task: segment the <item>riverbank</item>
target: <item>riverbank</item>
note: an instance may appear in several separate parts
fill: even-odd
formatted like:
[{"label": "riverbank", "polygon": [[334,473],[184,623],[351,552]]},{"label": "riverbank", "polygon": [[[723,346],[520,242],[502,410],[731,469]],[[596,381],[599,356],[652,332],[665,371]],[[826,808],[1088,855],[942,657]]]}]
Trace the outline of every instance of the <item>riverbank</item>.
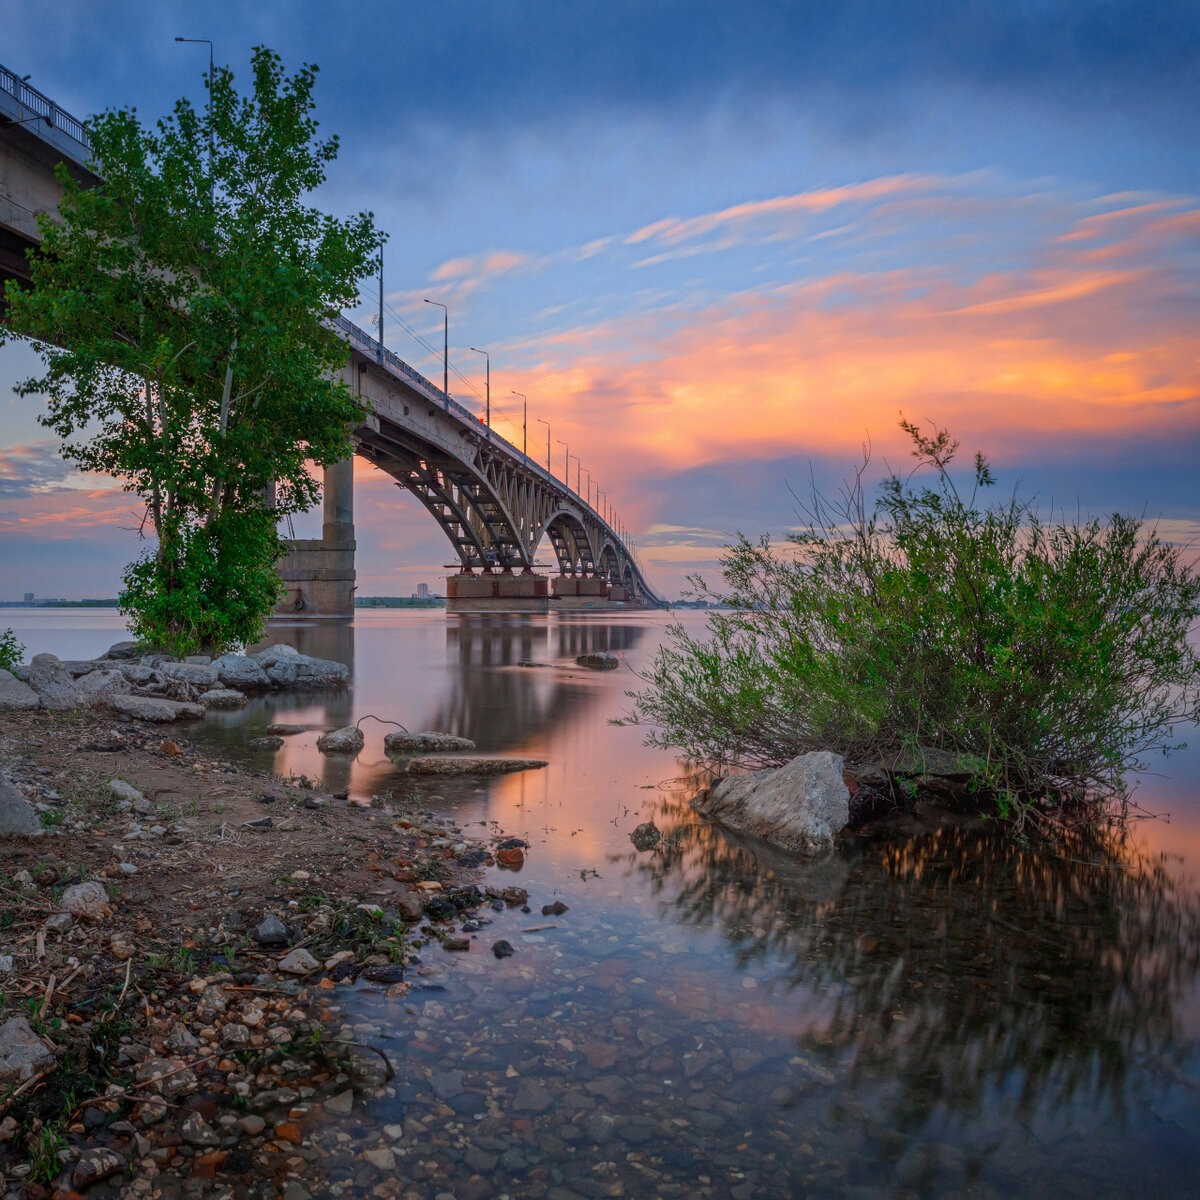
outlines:
[{"label": "riverbank", "polygon": [[8,839],[0,853],[0,992],[0,1196],[32,1200],[87,1191],[89,1196],[320,1196],[331,1165],[380,1195],[399,1194],[386,1134],[342,1140],[338,1127],[365,1101],[389,1090],[393,1066],[344,1016],[345,989],[367,983],[397,1004],[435,968],[438,956],[490,947],[485,928],[490,908],[525,904],[522,888],[482,891],[475,885],[497,850],[511,863],[521,855],[493,826],[486,842],[467,838],[458,826],[413,809],[411,799],[382,796],[379,808],[360,807],[305,780],[250,773],[199,749],[184,732],[86,711],[65,714],[7,713],[0,723],[0,769],[42,813],[43,837]]}]

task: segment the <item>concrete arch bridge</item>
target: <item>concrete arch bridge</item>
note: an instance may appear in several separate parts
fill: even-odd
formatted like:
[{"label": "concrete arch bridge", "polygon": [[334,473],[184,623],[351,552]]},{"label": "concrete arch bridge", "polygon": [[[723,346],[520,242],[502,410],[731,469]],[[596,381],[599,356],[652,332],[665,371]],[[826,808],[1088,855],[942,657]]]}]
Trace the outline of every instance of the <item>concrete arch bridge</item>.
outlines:
[{"label": "concrete arch bridge", "polygon": [[[350,433],[351,448],[417,496],[447,536],[457,556],[460,571],[447,579],[448,607],[461,610],[578,608],[603,607],[616,601],[660,605],[630,548],[606,519],[575,492],[351,322],[340,318],[335,324],[349,346],[344,377],[369,407],[365,422]],[[28,279],[26,251],[38,245],[37,215],[56,211],[62,193],[53,171],[61,161],[81,183],[97,183],[83,125],[13,72],[0,65],[0,278]],[[353,612],[355,568],[352,457],[325,471],[323,537],[293,542],[280,567],[288,590],[281,611],[345,617]],[[544,539],[552,546],[559,573],[553,579],[535,574],[535,558]]]}]

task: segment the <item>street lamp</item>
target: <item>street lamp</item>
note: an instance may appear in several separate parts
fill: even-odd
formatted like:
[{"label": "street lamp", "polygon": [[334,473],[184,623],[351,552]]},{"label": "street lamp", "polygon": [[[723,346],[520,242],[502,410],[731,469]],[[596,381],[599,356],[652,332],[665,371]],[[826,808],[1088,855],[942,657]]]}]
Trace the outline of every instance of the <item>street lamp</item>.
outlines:
[{"label": "street lamp", "polygon": [[481,354],[485,356],[486,376],[486,415],[487,435],[490,441],[491,436],[490,419],[490,355],[488,351],[473,347],[468,348],[473,351]]},{"label": "street lamp", "polygon": [[[576,463],[577,467],[577,473],[575,493],[578,497],[580,489],[580,473],[581,465],[578,456],[568,454],[567,461],[567,471],[569,476],[569,461],[573,459]],[[569,478],[567,484],[569,490]]]},{"label": "street lamp", "polygon": [[537,418],[537,422],[547,425],[547,471],[549,475],[551,470],[550,466],[551,436],[550,424],[547,419]]},{"label": "street lamp", "polygon": [[213,130],[213,90],[215,73],[214,68],[214,55],[213,42],[208,39],[187,38],[176,36],[174,40],[178,43],[201,44],[207,44],[209,48],[208,99],[209,151],[210,187],[210,198],[212,191],[212,177],[214,155]]},{"label": "street lamp", "polygon": [[449,400],[448,387],[448,309],[445,304],[425,298],[424,302],[443,308],[444,312],[444,358],[443,389],[444,395],[447,401]]},{"label": "street lamp", "polygon": [[556,439],[556,443],[564,446],[564,484],[569,489],[569,459],[570,461],[569,448],[567,442],[561,439]]},{"label": "street lamp", "polygon": [[511,394],[518,396],[523,400],[523,422],[522,426],[523,434],[523,439],[522,454],[527,460],[527,396],[512,389]]},{"label": "street lamp", "polygon": [[591,487],[591,480],[590,471],[585,471],[584,473],[587,477],[587,489],[586,491],[587,503],[590,507]]}]

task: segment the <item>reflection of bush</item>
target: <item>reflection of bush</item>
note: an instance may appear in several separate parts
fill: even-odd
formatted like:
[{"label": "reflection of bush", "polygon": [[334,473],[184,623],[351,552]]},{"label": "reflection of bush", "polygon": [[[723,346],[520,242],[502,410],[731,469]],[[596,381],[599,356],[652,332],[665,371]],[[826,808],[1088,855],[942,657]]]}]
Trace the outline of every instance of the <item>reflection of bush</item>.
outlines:
[{"label": "reflection of bush", "polygon": [[1179,1002],[1200,971],[1200,903],[1154,859],[1110,837],[1078,836],[1056,848],[1022,846],[998,829],[945,829],[899,842],[865,839],[844,843],[833,857],[807,863],[690,819],[681,802],[671,801],[658,817],[667,851],[637,861],[686,922],[723,931],[744,964],[760,958],[782,963],[788,983],[829,993],[832,1016],[803,1052],[849,1063],[852,1081],[895,1083],[895,1120],[910,1132],[925,1125],[937,1110],[970,1116],[1004,1090],[1014,1111],[1024,1118],[1073,1100],[1121,1107],[1130,1066],[1141,1060],[1177,1057]]}]

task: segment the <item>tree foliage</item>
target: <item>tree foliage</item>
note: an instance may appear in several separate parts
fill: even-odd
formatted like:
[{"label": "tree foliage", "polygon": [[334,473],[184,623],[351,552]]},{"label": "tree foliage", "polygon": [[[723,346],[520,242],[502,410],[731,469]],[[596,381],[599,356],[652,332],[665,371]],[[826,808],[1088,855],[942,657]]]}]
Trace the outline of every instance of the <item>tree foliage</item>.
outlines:
[{"label": "tree foliage", "polygon": [[1145,767],[1148,755],[1170,750],[1175,726],[1200,716],[1200,661],[1188,635],[1200,614],[1200,575],[1151,526],[1122,515],[1079,523],[1041,519],[1033,501],[1018,496],[985,506],[979,496],[994,484],[988,461],[976,455],[973,490],[961,495],[949,469],[959,445],[943,430],[927,437],[914,425],[902,423],[933,486],[917,487],[893,473],[872,506],[865,500],[862,470],[835,502],[814,494],[805,531],[791,536],[785,550],[741,537],[721,557],[724,586],[712,589],[694,577],[695,594],[730,609],[709,619],[707,637],[694,637],[678,624],[645,676],[647,687],[634,695],[634,719],[650,726],[650,741],[717,765],[775,766],[811,749],[834,749],[856,763],[919,744],[983,759],[987,793],[1033,822],[1071,810],[1095,813],[1126,797],[1126,774]]},{"label": "tree foliage", "polygon": [[63,197],[57,217],[41,218],[42,252],[31,256],[32,287],[8,286],[9,321],[16,333],[35,341],[47,369],[17,390],[48,397],[43,422],[62,438],[64,452],[83,469],[114,475],[142,501],[155,548],[128,570],[122,601],[136,635],[182,650],[222,647],[256,638],[278,592],[276,521],[315,504],[320,488],[309,467],[337,462],[349,452],[348,428],[361,414],[356,396],[337,373],[348,354],[327,322],[351,302],[380,242],[369,213],[337,220],[305,203],[337,154],[337,138],[320,139],[313,113],[314,66],[287,77],[278,56],[261,46],[254,51],[252,94],[240,95],[227,68],[216,73],[203,114],[183,100],[151,130],[130,110],[110,110],[88,122],[100,185],[81,187],[59,166]]}]

